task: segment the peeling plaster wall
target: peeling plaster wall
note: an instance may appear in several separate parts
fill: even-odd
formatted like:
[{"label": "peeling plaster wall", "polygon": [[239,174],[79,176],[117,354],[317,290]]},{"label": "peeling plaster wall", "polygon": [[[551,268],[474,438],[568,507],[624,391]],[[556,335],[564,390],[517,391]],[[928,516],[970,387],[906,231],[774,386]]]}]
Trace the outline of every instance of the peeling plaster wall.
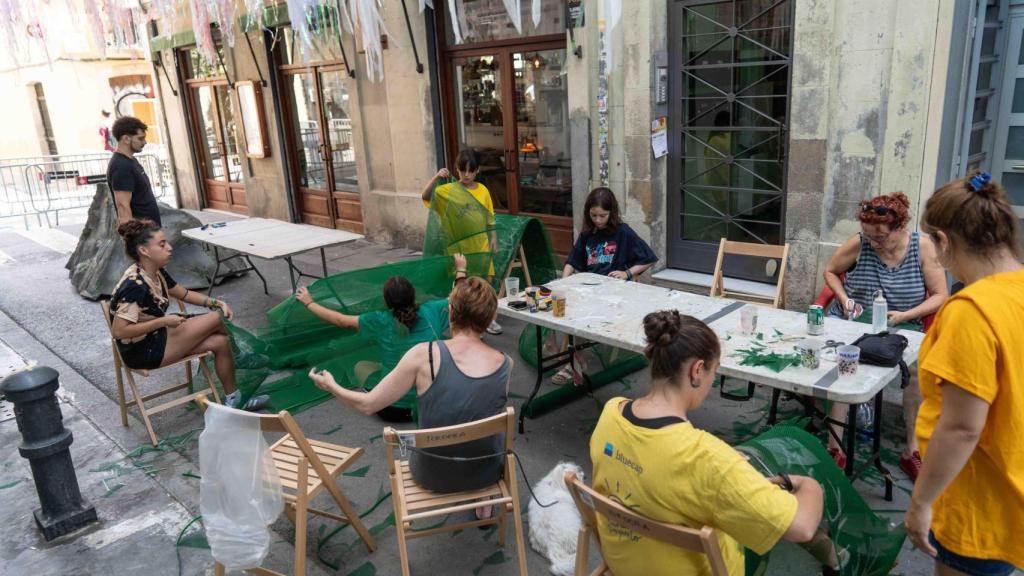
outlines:
[{"label": "peeling plaster wall", "polygon": [[791,245],[787,292],[787,304],[798,309],[812,301],[823,284],[822,273],[836,246],[860,229],[855,213],[860,201],[881,194],[902,190],[909,195],[913,207],[919,203],[927,129],[938,121],[930,107],[933,54],[936,42],[940,0],[859,0],[808,0],[796,3],[787,206],[786,211],[786,239]]}]

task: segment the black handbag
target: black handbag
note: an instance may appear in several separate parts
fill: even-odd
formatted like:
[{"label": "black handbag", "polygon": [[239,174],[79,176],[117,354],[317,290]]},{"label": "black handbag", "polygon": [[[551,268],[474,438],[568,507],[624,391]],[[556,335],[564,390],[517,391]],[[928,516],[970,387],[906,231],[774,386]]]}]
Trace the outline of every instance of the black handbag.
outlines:
[{"label": "black handbag", "polygon": [[907,337],[886,331],[875,334],[864,334],[852,344],[860,348],[860,362],[867,364],[886,367],[900,366],[901,375],[901,388],[908,387],[910,380],[910,371],[903,358],[903,354],[909,343]]}]

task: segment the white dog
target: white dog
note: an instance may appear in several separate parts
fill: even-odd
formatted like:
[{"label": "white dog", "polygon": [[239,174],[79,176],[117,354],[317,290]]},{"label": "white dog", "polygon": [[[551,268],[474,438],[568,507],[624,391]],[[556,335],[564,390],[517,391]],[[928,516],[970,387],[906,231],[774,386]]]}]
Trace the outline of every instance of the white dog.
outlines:
[{"label": "white dog", "polygon": [[[578,533],[581,527],[582,521],[580,514],[564,481],[566,473],[572,471],[583,481],[585,477],[582,469],[573,462],[560,462],[543,478],[533,488],[536,499],[530,499],[528,511],[530,544],[533,549],[551,561],[550,572],[558,576],[572,576],[574,572]],[[550,507],[541,507],[536,501],[546,504],[553,503]]]}]

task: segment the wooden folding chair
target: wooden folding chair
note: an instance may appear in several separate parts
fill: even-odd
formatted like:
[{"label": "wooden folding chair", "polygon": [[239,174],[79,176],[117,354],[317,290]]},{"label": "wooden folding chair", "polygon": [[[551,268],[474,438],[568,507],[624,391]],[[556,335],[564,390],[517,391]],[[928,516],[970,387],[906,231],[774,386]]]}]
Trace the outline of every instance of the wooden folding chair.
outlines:
[{"label": "wooden folding chair", "polygon": [[505,296],[505,281],[512,273],[513,269],[522,269],[526,285],[522,288],[532,286],[532,281],[531,276],[523,247],[521,243],[517,250],[517,256],[513,257],[503,275],[499,287],[498,298]]},{"label": "wooden folding chair", "polygon": [[[625,527],[641,535],[687,550],[706,555],[713,576],[728,576],[727,568],[714,529],[707,525],[699,530],[654,521],[636,513],[595,491],[577,478],[575,472],[568,472],[565,477],[565,482],[581,514],[583,522],[578,535],[576,558],[575,576],[587,576],[587,565],[589,553],[590,536],[593,535],[600,551],[600,540],[597,528],[597,514],[603,515],[608,521]],[[611,570],[602,559],[601,565],[588,576],[612,575]],[[583,499],[583,493],[588,497],[589,503]]]},{"label": "wooden folding chair", "polygon": [[[507,515],[513,516],[520,576],[527,575],[523,527],[520,512],[521,507],[517,489],[515,460],[511,452],[515,431],[514,409],[508,406],[503,413],[481,420],[454,426],[398,432],[390,427],[385,428],[384,437],[393,498],[402,575],[409,576],[410,572],[406,540],[482,525],[498,524],[498,544],[504,547]],[[503,432],[505,436],[505,463],[503,475],[494,485],[482,489],[452,493],[442,493],[425,490],[413,480],[407,462],[395,457],[394,448],[400,441],[406,445],[420,449],[452,445],[492,436]],[[499,509],[491,518],[414,531],[412,526],[415,522],[432,519],[454,513],[465,513],[479,507],[497,505]]]},{"label": "wooden folding chair", "polygon": [[[103,300],[101,304],[102,312],[111,334],[111,343],[118,393],[118,402],[123,426],[128,426],[127,409],[133,404],[137,407],[144,423],[153,446],[158,445],[158,439],[154,431],[150,417],[155,414],[190,402],[207,393],[211,393],[218,404],[221,402],[209,367],[205,361],[207,357],[213,358],[212,351],[188,356],[172,364],[151,370],[134,369],[127,366],[121,356],[112,332],[112,321],[110,316],[109,301]],[[134,377],[135,373],[145,378],[160,370],[167,369],[184,364],[186,381],[144,396],[142,396]],[[198,361],[209,387],[197,392],[193,390],[192,361]],[[156,405],[146,406],[145,402],[183,389],[189,389],[188,395]],[[125,379],[133,396],[126,399]],[[184,302],[178,300],[181,313],[185,312]]]},{"label": "wooden folding chair", "polygon": [[[725,297],[780,308],[784,307],[784,281],[788,258],[789,247],[788,243],[782,246],[732,241],[721,238],[710,295],[714,297]],[[723,272],[724,259],[727,254],[741,256],[748,256],[779,260],[777,280],[774,295],[759,294],[741,290],[732,290],[726,287]]]},{"label": "wooden folding chair", "polygon": [[[295,541],[294,576],[305,575],[308,514],[315,514],[336,521],[350,523],[362,539],[368,551],[373,552],[376,548],[375,541],[338,485],[338,479],[363,453],[363,448],[352,448],[315,440],[307,439],[289,412],[284,410],[274,415],[252,415],[260,419],[261,430],[265,432],[285,432],[284,436],[269,448],[282,485],[286,513],[295,527]],[[341,515],[310,507],[310,501],[326,489],[342,513]],[[269,576],[287,576],[279,572],[259,567],[246,570],[250,573]],[[215,561],[215,576],[223,576],[225,572],[224,566]],[[204,394],[197,401],[202,405],[208,402]]]}]

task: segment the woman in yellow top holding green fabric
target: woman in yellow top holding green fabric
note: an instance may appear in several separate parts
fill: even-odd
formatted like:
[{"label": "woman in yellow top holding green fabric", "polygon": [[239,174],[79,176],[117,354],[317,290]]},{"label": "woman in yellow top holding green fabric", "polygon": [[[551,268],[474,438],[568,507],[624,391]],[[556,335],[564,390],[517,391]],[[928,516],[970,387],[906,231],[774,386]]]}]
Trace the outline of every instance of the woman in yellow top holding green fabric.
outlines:
[{"label": "woman in yellow top holding green fabric", "polygon": [[[448,168],[441,168],[422,190],[421,197],[425,206],[432,209],[440,220],[440,226],[448,242],[443,251],[447,255],[459,253],[468,255],[477,254],[488,254],[490,262],[487,273],[490,282],[495,273],[493,265],[493,252],[498,246],[495,228],[494,210],[491,194],[487,187],[475,180],[480,168],[479,155],[473,149],[462,149],[455,160],[458,180],[435,187],[435,183],[440,179],[447,179],[451,176]],[[501,334],[503,328],[494,320],[487,329],[488,334]]]},{"label": "woman in yellow top holding green fabric", "polygon": [[[769,481],[738,452],[713,435],[691,425],[687,415],[701,405],[712,387],[721,352],[718,336],[701,321],[673,310],[648,313],[643,322],[647,343],[645,354],[651,366],[651,392],[635,401],[616,397],[607,402],[590,441],[594,489],[649,519],[694,528],[715,527],[729,574],[744,575],[744,546],[762,555],[782,538],[794,542],[809,542],[815,535],[823,514],[823,488],[811,477],[779,475]],[[642,574],[646,576],[707,575],[711,572],[705,556],[640,536],[626,526],[612,525],[601,515],[597,518],[602,555],[614,574]]]},{"label": "woman in yellow top holding green fabric", "polygon": [[1024,270],[1021,265],[1017,217],[1002,188],[988,173],[979,173],[945,184],[929,198],[921,228],[933,238],[940,263],[966,286],[942,305],[919,353],[919,378],[923,400],[915,426],[924,462],[915,486],[905,520],[909,536],[917,547],[936,558],[936,574],[1007,575],[1024,565],[1024,449],[1021,444],[1024,433]]}]

